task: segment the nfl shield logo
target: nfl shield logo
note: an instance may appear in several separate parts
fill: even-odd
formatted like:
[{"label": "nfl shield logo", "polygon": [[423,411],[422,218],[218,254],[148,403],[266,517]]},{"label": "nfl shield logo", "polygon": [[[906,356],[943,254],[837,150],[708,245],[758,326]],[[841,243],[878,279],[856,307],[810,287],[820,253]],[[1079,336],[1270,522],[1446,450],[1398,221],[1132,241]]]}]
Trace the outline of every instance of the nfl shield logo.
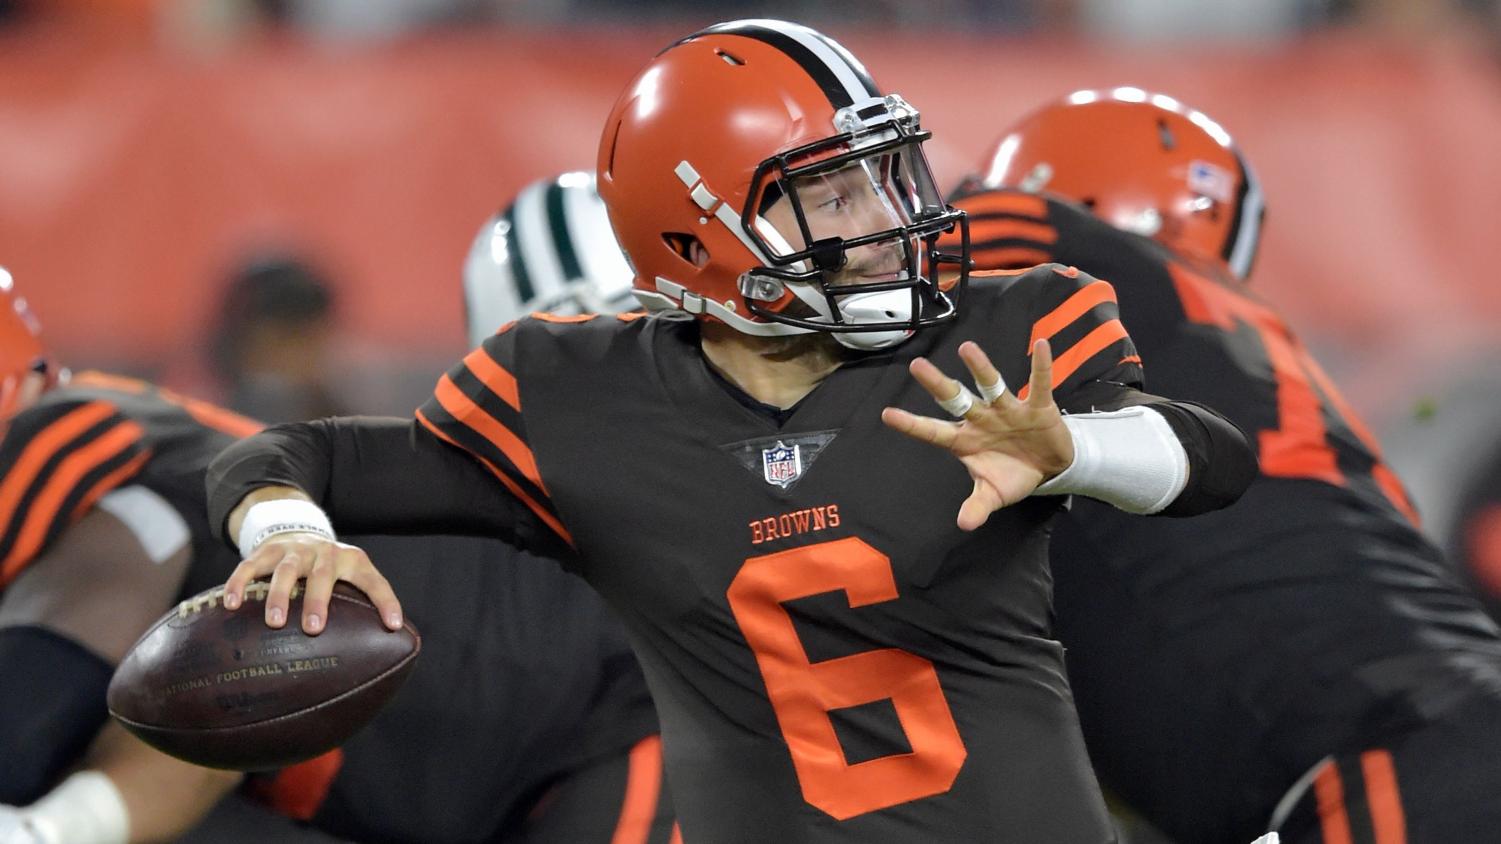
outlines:
[{"label": "nfl shield logo", "polygon": [[778,440],[775,445],[762,449],[762,456],[764,479],[769,483],[785,489],[800,476],[802,469],[800,448],[798,444],[788,445]]},{"label": "nfl shield logo", "polygon": [[1190,166],[1188,178],[1189,189],[1196,193],[1223,202],[1231,202],[1234,191],[1234,176],[1222,168],[1201,160],[1194,160]]}]

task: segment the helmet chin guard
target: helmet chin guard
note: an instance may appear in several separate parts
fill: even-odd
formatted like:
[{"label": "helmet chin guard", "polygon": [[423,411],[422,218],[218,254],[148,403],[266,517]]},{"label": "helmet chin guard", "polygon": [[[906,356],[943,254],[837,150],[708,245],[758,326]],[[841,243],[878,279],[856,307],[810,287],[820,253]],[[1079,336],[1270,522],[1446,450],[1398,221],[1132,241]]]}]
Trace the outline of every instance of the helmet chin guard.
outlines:
[{"label": "helmet chin guard", "polygon": [[[843,132],[768,158],[756,169],[740,220],[741,230],[766,259],[740,276],[740,289],[751,315],[800,330],[833,332],[842,344],[855,349],[881,349],[904,340],[920,328],[948,321],[957,314],[957,301],[968,279],[967,255],[946,255],[937,250],[938,237],[956,231],[967,232],[965,215],[943,203],[920,145],[932,135],[920,128],[919,113],[895,94],[839,109],[833,124]],[[947,264],[957,270],[957,283],[945,288],[938,284],[939,271]],[[852,214],[825,213],[833,205],[849,206]],[[772,219],[772,210],[784,205],[780,226]],[[968,237],[960,237],[961,252],[967,251]]]},{"label": "helmet chin guard", "polygon": [[[910,323],[912,314],[912,297],[901,289],[848,295],[839,300],[838,311],[846,322],[856,325],[872,326]],[[902,328],[883,331],[868,330],[834,332],[834,337],[840,344],[855,350],[878,350],[896,345],[911,337],[915,329]]]}]

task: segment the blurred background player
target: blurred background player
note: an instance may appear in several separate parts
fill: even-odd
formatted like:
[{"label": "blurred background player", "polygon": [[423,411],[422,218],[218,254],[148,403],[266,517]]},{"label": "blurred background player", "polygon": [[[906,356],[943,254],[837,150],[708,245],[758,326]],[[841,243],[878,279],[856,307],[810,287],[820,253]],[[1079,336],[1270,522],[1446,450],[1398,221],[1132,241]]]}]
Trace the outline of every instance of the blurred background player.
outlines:
[{"label": "blurred background player", "polygon": [[[395,701],[339,751],[278,773],[251,776],[242,799],[228,800],[184,840],[210,842],[301,841],[515,842],[666,842],[673,830],[650,699],[628,646],[601,602],[573,577],[493,541],[464,538],[376,538],[365,540],[399,562],[387,575],[417,601],[410,610],[424,637],[424,657]],[[125,647],[174,600],[225,578],[235,556],[219,546],[178,561],[189,573],[187,586],[172,580],[154,593],[134,581],[154,572],[112,547],[81,547],[70,538],[88,535],[92,514],[73,526],[59,525],[62,539],[0,598],[0,619],[19,613],[51,628],[73,615],[89,615],[92,634],[113,633],[119,642],[99,662],[95,687],[71,682],[42,660],[22,654],[0,666],[8,678],[27,668],[72,695],[91,717],[62,723],[57,716],[7,719],[0,728],[4,741],[29,741],[52,751],[55,761],[27,767],[25,757],[7,753],[6,777],[15,782],[30,767],[35,773],[8,792],[7,802],[22,806],[37,798],[76,757],[103,720],[103,684]],[[111,725],[113,738],[99,742],[135,767],[103,767],[108,782],[91,773],[86,782],[129,796],[129,841],[175,838],[240,779],[238,775],[197,769],[158,754]],[[559,251],[594,249],[603,217],[562,229],[507,211],[517,222],[496,252],[486,225],[484,255],[472,256],[466,268],[467,305],[509,319],[519,316],[484,299],[492,280],[513,276],[510,258],[526,243]],[[164,466],[173,466],[197,528],[202,525],[202,473],[209,458],[228,440],[185,420],[182,428],[201,437],[202,449],[158,437],[144,442],[150,454],[134,483],[150,489]],[[34,829],[2,843],[86,844],[128,840],[100,830],[56,826],[58,812],[77,812],[69,791],[20,814]],[[123,425],[153,409],[175,420],[177,397],[121,378],[103,383],[138,394]],[[84,394],[77,384],[103,380],[90,376],[60,381],[21,422],[65,400],[125,403],[113,393]],[[107,596],[82,587],[83,565],[115,571]],[[600,202],[587,179],[567,187],[568,202],[583,208]],[[22,375],[31,372],[34,347],[22,344],[13,356]],[[322,831],[297,827],[253,809],[257,802]],[[121,594],[140,604],[139,619],[122,616]],[[93,645],[77,646],[65,630],[58,643],[92,656]],[[565,279],[533,271],[539,285],[555,287]],[[48,687],[21,683],[12,694]],[[210,413],[206,405],[188,403],[199,416]],[[180,779],[163,789],[163,776],[175,773]],[[7,482],[24,466],[8,463]],[[241,419],[242,433],[258,426]]]},{"label": "blurred background player", "polygon": [[575,171],[533,183],[522,189],[508,208],[485,221],[474,241],[464,267],[465,314],[470,342],[473,347],[517,317],[536,312],[569,315],[624,312],[640,308],[633,292],[633,273],[615,239],[603,201],[599,198],[593,173]]},{"label": "blurred background player", "polygon": [[244,261],[230,274],[211,336],[210,363],[230,409],[267,423],[322,417],[347,412],[330,387],[331,343],[334,335],[336,302],[333,284],[307,260],[287,255],[268,255]]},{"label": "blurred background player", "polygon": [[953,201],[970,213],[974,255],[981,268],[1019,267],[1050,260],[1072,265],[1112,283],[1154,390],[1222,408],[1258,445],[1261,475],[1235,507],[1189,521],[1132,520],[1086,499],[1077,499],[1052,547],[1057,622],[1090,751],[1103,782],[1179,842],[1241,841],[1264,829],[1276,810],[1286,842],[1463,842],[1501,822],[1501,637],[1436,548],[1421,536],[1401,485],[1383,463],[1377,444],[1279,315],[1246,284],[1258,248],[1263,199],[1253,171],[1218,123],[1168,97],[1124,89],[1079,92],[1030,114],[1004,133]]}]

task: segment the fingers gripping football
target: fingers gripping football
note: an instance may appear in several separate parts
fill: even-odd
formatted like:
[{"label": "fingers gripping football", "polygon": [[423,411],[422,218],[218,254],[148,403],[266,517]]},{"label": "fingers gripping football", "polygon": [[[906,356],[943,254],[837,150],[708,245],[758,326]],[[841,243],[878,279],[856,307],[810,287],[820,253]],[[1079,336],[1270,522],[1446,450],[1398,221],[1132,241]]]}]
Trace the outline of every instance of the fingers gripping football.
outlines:
[{"label": "fingers gripping football", "polygon": [[949,451],[963,463],[974,481],[974,490],[959,509],[958,526],[969,531],[981,526],[992,512],[1027,497],[1042,482],[1064,470],[1073,460],[1073,441],[1052,396],[1052,357],[1046,339],[1034,344],[1027,399],[1021,400],[1007,390],[1000,374],[977,344],[967,341],[959,347],[959,354],[981,395],[977,398],[960,382],[946,375],[927,359],[918,358],[910,365],[913,376],[944,409],[959,417],[959,422],[918,415],[896,408],[885,408],[882,421],[897,431]]},{"label": "fingers gripping football", "polygon": [[224,606],[233,610],[242,603],[246,587],[254,580],[270,575],[270,585],[265,601],[265,621],[268,626],[278,628],[286,624],[288,607],[294,589],[300,581],[305,581],[301,626],[306,633],[316,636],[326,625],[332,592],[336,581],[346,581],[366,594],[391,629],[398,629],[402,623],[400,606],[390,585],[374,566],[363,550],[355,546],[330,540],[315,533],[291,532],[270,537],[236,567],[225,585]]}]

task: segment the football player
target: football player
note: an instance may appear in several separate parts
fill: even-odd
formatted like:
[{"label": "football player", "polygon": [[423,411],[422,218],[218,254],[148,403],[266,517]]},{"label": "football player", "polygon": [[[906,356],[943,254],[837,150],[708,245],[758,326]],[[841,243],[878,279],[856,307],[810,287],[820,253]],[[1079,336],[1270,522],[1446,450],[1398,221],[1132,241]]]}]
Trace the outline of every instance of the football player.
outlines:
[{"label": "football player", "polygon": [[[34,321],[4,275],[0,277],[0,374],[6,432],[0,450],[4,569],[0,589],[0,774],[0,842],[7,844],[103,844],[176,838],[240,781],[239,774],[195,768],[149,749],[111,723],[86,752],[104,720],[104,690],[113,667],[136,637],[176,599],[222,581],[238,558],[217,542],[205,543],[203,475],[211,455],[259,424],[140,382],[92,373],[68,374],[44,351]],[[274,774],[252,776],[241,796],[222,804],[186,840],[215,842],[371,840],[437,842],[493,841],[666,843],[673,827],[650,697],[617,623],[584,584],[499,542],[460,537],[369,538],[395,565],[386,570],[401,585],[424,637],[424,656],[399,695],[374,721],[336,752]],[[599,202],[591,186],[569,187],[571,203]],[[282,817],[254,810],[250,803],[267,805]],[[516,237],[543,224],[527,221]]]},{"label": "football player", "polygon": [[[290,586],[307,577],[302,628],[321,630],[335,579],[359,585],[396,626],[401,604],[363,551],[333,542],[333,529],[466,531],[500,535],[551,554],[591,583],[622,616],[658,703],[667,766],[686,841],[931,841],[1104,842],[1114,838],[1085,756],[1050,619],[1047,535],[1069,492],[1097,496],[1137,512],[1190,515],[1232,502],[1254,470],[1241,432],[1210,411],[1139,392],[1139,362],[1106,285],[1061,266],[968,279],[966,248],[940,255],[935,239],[965,221],[942,202],[924,161],[918,111],[881,90],[842,45],[802,25],[766,20],[718,24],[668,46],[630,83],[605,124],[596,174],[614,229],[635,271],[635,296],[656,315],[523,318],[487,340],[446,375],[414,419],[338,419],[277,427],[229,449],[211,469],[211,520],[247,557],[226,585],[226,603],[238,607],[250,577],[273,576],[263,610],[269,625],[285,625]],[[955,422],[922,415],[936,399]],[[965,367],[974,389],[945,375]]]},{"label": "football player", "polygon": [[1033,113],[1006,130],[953,201],[970,214],[973,255],[979,267],[1009,268],[1056,260],[1110,281],[1156,390],[1212,405],[1254,436],[1261,472],[1236,506],[1193,520],[1140,520],[1084,499],[1062,518],[1052,550],[1058,627],[1090,753],[1104,783],[1174,838],[1184,842],[1244,840],[1276,816],[1285,842],[1463,842],[1480,840],[1501,826],[1501,639],[1433,545],[1422,537],[1402,486],[1383,462],[1377,443],[1277,312],[1248,284],[1262,225],[1263,190],[1244,157],[1219,123],[1169,97],[1125,88],[1078,92]]},{"label": "football player", "polygon": [[522,315],[538,312],[569,316],[592,313],[617,313],[640,308],[632,292],[633,272],[619,248],[592,173],[574,171],[527,185],[506,210],[487,220],[476,237],[463,269],[466,319],[471,344],[477,346],[497,330]]},{"label": "football player", "polygon": [[[137,752],[140,745],[113,725],[89,748],[105,721],[104,694],[114,666],[133,642],[185,587],[193,558],[219,561],[198,576],[199,589],[212,584],[214,572],[233,562],[212,541],[197,511],[203,462],[218,449],[259,426],[223,411],[136,384],[89,373],[72,376],[47,353],[36,321],[5,271],[0,273],[0,531],[0,752],[0,841],[117,842],[163,838],[189,824],[235,783],[236,777]],[[158,788],[202,796],[164,808],[150,792]],[[197,453],[201,464],[195,473],[170,456]],[[65,776],[86,750],[85,769]]]}]

